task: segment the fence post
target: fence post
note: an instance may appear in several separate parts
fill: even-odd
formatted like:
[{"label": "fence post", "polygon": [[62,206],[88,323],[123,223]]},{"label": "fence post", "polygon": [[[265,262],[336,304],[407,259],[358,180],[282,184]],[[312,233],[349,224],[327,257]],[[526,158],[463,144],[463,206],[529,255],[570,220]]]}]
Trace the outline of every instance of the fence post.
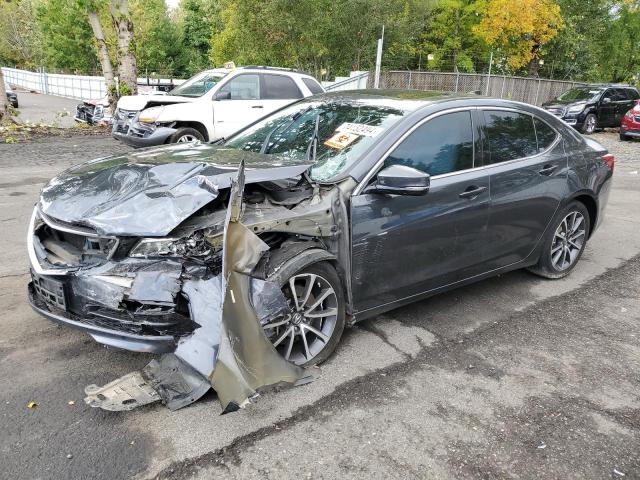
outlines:
[{"label": "fence post", "polygon": [[534,103],[535,106],[536,104],[537,106],[539,93],[540,89],[541,81],[539,78],[538,81],[535,98]]},{"label": "fence post", "polygon": [[506,81],[506,75],[503,75],[503,80],[501,88],[500,96],[501,100],[503,97],[504,89]]},{"label": "fence post", "polygon": [[456,70],[456,77],[455,90],[456,94],[458,92],[459,80],[459,72],[460,71]]}]

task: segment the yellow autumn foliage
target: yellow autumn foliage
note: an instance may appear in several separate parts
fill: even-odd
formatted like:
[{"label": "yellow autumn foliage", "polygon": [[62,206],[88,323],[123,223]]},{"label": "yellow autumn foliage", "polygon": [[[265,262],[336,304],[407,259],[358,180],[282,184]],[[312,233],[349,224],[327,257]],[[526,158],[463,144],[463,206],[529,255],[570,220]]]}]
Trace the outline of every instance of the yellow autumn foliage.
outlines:
[{"label": "yellow autumn foliage", "polygon": [[540,47],[552,40],[564,26],[559,5],[552,0],[486,0],[482,18],[479,24],[475,26],[474,33],[492,47],[500,50],[507,58],[507,63],[513,68],[521,68],[537,57]]}]

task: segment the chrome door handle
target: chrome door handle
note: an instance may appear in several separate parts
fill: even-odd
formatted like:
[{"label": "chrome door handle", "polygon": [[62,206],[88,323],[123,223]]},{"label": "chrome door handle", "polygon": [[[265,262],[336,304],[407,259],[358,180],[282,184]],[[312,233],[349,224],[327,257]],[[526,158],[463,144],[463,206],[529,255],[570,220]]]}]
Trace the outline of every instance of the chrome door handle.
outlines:
[{"label": "chrome door handle", "polygon": [[459,194],[460,199],[461,198],[469,198],[471,199],[476,197],[487,189],[487,187],[485,186],[471,186],[466,189],[466,190]]},{"label": "chrome door handle", "polygon": [[262,109],[264,107],[261,105],[255,105],[250,108],[258,109]]}]

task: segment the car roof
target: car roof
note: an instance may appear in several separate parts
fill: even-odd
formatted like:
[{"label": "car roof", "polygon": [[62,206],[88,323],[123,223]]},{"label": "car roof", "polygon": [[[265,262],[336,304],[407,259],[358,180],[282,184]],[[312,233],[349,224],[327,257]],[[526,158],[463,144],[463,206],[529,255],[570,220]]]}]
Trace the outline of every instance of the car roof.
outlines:
[{"label": "car roof", "polygon": [[412,90],[408,89],[403,90],[399,89],[364,89],[360,90],[349,90],[330,92],[319,94],[313,97],[315,99],[323,99],[344,102],[361,102],[387,104],[391,103],[396,107],[408,113],[429,105],[436,103],[468,99],[488,98],[473,94],[468,95],[452,93],[446,93],[435,91]]}]

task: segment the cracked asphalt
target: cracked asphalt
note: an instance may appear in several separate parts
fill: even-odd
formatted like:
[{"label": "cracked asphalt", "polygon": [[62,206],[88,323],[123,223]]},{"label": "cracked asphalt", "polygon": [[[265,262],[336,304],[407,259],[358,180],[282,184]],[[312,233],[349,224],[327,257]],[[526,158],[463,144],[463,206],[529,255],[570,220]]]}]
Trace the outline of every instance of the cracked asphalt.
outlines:
[{"label": "cracked asphalt", "polygon": [[617,156],[614,185],[604,223],[589,242],[582,260],[569,278],[548,282],[520,270],[407,306],[348,329],[336,354],[322,366],[322,377],[307,386],[267,393],[246,410],[222,416],[214,394],[183,410],[172,412],[158,404],[125,413],[111,413],[89,408],[83,402],[83,388],[90,383],[102,384],[145,365],[151,357],[104,348],[82,333],[53,325],[32,312],[26,303],[27,263],[24,241],[30,211],[44,182],[62,169],[79,161],[127,150],[109,137],[46,138],[28,144],[0,145],[0,219],[5,247],[0,253],[0,309],[4,312],[0,348],[0,479],[229,478],[640,478],[640,163],[640,142],[622,143],[613,132],[593,135]]}]

